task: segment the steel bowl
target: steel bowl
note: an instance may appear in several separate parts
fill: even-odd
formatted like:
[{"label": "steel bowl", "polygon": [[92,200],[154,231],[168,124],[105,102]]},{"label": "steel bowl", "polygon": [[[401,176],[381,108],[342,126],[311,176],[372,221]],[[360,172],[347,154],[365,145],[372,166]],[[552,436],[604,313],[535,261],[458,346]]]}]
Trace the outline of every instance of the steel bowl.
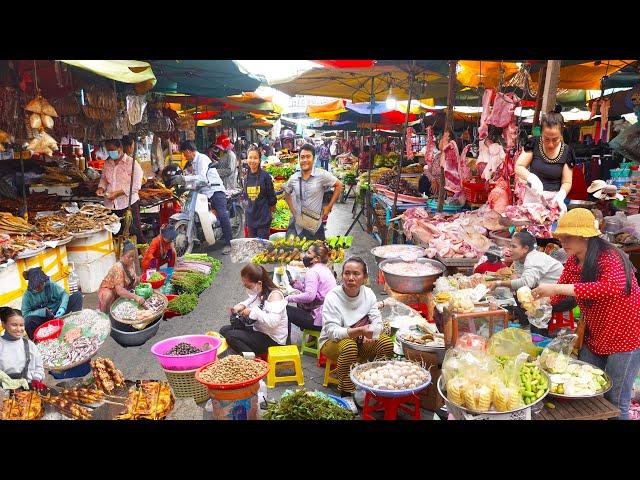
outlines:
[{"label": "steel bowl", "polygon": [[[376,263],[379,266],[382,261],[393,258],[400,258],[401,254],[385,256],[385,257],[378,255],[384,246],[378,246],[371,249],[371,254],[375,257]],[[425,248],[415,245],[402,245],[402,247],[405,247],[403,253],[414,253],[418,255],[418,257],[425,257]]]},{"label": "steel bowl", "polygon": [[490,231],[488,236],[497,246],[509,248],[511,245],[511,239],[512,239],[510,231],[507,229],[505,230]]},{"label": "steel bowl", "polygon": [[379,265],[379,269],[384,272],[385,280],[391,289],[400,293],[422,293],[430,289],[434,284],[437,278],[441,276],[445,272],[446,268],[443,264],[435,260],[424,258],[419,258],[415,261],[422,263],[429,264],[439,269],[439,273],[425,276],[405,276],[389,273],[384,266],[394,263],[403,262],[398,258],[393,258],[382,261]]}]

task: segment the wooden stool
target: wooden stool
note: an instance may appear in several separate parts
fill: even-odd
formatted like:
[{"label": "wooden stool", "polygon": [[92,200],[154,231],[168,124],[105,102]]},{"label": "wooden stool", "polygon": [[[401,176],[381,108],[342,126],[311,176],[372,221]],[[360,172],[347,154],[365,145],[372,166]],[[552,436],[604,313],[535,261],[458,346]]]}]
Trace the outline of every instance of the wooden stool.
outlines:
[{"label": "wooden stool", "polygon": [[371,413],[375,411],[384,411],[384,420],[393,420],[397,419],[397,414],[398,410],[409,413],[413,419],[420,420],[420,400],[418,396],[414,394],[401,397],[386,397],[376,396],[370,392],[366,392],[364,406],[362,414],[362,418],[368,420],[375,420]]},{"label": "wooden stool", "polygon": [[[279,346],[269,347],[268,352],[268,361],[270,368],[267,377],[267,387],[274,388],[276,383],[294,381],[300,386],[304,385],[304,379],[300,356],[297,346],[293,345]],[[277,369],[294,368],[294,375],[277,377]]]}]

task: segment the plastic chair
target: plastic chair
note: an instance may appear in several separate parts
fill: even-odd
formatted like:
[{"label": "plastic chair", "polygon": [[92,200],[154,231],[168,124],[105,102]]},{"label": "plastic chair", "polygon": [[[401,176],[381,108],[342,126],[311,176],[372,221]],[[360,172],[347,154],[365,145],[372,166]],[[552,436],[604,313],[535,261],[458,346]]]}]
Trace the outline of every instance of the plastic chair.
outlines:
[{"label": "plastic chair", "polygon": [[364,406],[362,414],[362,418],[366,420],[375,420],[376,418],[372,416],[372,412],[377,411],[384,411],[384,420],[393,420],[397,419],[397,414],[398,410],[405,412],[410,414],[412,419],[416,420],[420,420],[420,399],[417,395],[413,394],[401,397],[383,397],[377,396],[367,391],[365,398]]},{"label": "plastic chair", "polygon": [[[302,339],[300,353],[301,355],[307,352],[319,358],[320,354],[319,345],[319,339],[321,331],[317,330],[309,329],[304,329],[302,335]],[[309,339],[306,337],[313,337],[312,345],[310,346],[306,343]]]},{"label": "plastic chair", "polygon": [[334,376],[337,372],[337,362],[325,357],[326,362],[325,365],[325,369],[323,383],[324,388],[328,388],[330,384],[339,384],[339,379]]},{"label": "plastic chair", "polygon": [[568,319],[565,317],[563,312],[557,312],[553,314],[550,322],[548,326],[548,332],[551,333],[556,330],[567,327],[574,331],[575,328],[574,315],[572,310],[569,312]]},{"label": "plastic chair", "polygon": [[[277,383],[293,381],[297,382],[299,386],[304,385],[304,376],[301,364],[300,354],[296,345],[279,346],[269,347],[268,352],[268,361],[270,368],[267,377],[267,387],[274,388]],[[277,376],[277,369],[294,368],[294,375],[284,376]]]}]

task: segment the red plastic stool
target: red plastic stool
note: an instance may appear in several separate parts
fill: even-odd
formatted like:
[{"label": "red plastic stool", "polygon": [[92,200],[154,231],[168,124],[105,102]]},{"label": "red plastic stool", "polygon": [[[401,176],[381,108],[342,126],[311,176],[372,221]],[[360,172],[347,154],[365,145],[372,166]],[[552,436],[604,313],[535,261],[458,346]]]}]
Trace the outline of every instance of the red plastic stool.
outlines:
[{"label": "red plastic stool", "polygon": [[317,361],[317,367],[321,368],[325,366],[327,359],[327,357],[321,353],[320,353],[318,358]]},{"label": "red plastic stool", "polygon": [[265,361],[266,363],[268,360],[268,354],[255,354],[256,357],[261,359]]},{"label": "red plastic stool", "polygon": [[393,420],[397,419],[397,412],[400,410],[410,414],[413,420],[420,420],[420,400],[418,396],[414,394],[401,397],[383,397],[377,396],[367,391],[365,398],[364,406],[362,414],[362,418],[366,420],[375,420],[371,413],[375,411],[384,411],[384,420]]},{"label": "red plastic stool", "polygon": [[548,332],[551,333],[556,330],[566,327],[570,328],[571,330],[575,330],[575,325],[573,312],[574,311],[570,310],[568,319],[565,318],[563,312],[557,312],[553,314],[550,322],[548,326]]},{"label": "red plastic stool", "polygon": [[413,309],[420,313],[429,323],[434,323],[434,320],[429,318],[429,309],[427,304],[425,303],[419,303],[417,304],[410,304],[406,305]]},{"label": "red plastic stool", "polygon": [[377,280],[377,284],[382,285],[386,284],[385,283],[385,280],[384,273],[382,270],[378,269]]}]

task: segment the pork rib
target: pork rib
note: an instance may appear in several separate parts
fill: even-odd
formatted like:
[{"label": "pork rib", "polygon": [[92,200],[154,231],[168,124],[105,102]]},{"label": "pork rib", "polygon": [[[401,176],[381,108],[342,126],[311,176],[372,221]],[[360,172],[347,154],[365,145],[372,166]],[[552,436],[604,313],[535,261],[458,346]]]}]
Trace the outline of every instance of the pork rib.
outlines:
[{"label": "pork rib", "polygon": [[490,88],[485,90],[482,99],[482,112],[480,122],[480,126],[478,129],[479,138],[482,140],[487,137],[488,131],[488,126],[487,121],[491,113],[491,100],[495,92],[496,91]]}]

